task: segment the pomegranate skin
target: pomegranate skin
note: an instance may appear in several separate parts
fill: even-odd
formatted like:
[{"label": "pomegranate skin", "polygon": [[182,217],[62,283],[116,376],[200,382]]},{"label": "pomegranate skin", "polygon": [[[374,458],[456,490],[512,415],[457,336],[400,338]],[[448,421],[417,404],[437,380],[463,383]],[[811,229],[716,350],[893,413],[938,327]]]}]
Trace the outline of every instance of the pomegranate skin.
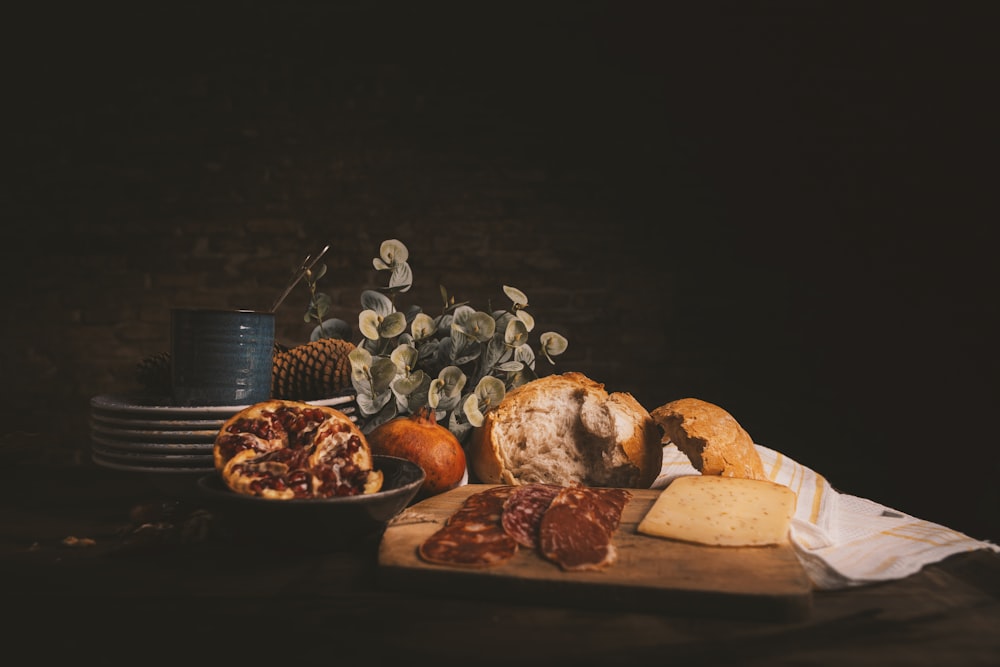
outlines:
[{"label": "pomegranate skin", "polygon": [[426,478],[416,497],[424,498],[439,494],[458,486],[465,476],[467,463],[464,449],[451,431],[437,423],[430,408],[425,406],[415,414],[397,417],[376,427],[366,435],[372,454],[393,456],[406,459],[420,466],[424,471]]}]

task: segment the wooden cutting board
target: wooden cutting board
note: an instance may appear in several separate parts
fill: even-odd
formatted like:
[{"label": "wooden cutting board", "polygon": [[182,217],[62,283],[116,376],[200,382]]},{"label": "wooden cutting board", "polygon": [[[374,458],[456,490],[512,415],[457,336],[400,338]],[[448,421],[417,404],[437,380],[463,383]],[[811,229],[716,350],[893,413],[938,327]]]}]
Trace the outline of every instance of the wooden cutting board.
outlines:
[{"label": "wooden cutting board", "polygon": [[426,594],[565,606],[584,606],[627,611],[645,611],[681,615],[702,615],[777,620],[798,620],[808,615],[812,605],[811,584],[791,545],[743,548],[702,546],[638,534],[636,528],[659,494],[661,490],[634,490],[614,539],[618,552],[618,561],[602,571],[565,572],[532,550],[522,548],[512,560],[498,567],[483,569],[436,565],[420,560],[417,550],[420,543],[443,525],[468,496],[491,486],[472,483],[411,505],[389,523],[382,537],[378,553],[378,581],[381,588]]}]

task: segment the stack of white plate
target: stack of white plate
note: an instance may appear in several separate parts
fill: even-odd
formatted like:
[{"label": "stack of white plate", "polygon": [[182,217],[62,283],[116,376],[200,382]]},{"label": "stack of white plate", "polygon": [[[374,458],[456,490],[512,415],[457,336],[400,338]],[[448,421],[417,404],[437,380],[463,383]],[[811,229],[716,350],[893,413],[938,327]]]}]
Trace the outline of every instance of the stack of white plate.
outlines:
[{"label": "stack of white plate", "polygon": [[[227,419],[247,406],[173,406],[169,398],[140,395],[97,395],[90,400],[91,455],[94,463],[107,468],[146,473],[169,473],[177,475],[203,474],[214,470],[213,449],[217,433]],[[312,404],[334,407],[356,420],[354,395],[345,395],[326,399],[307,401]]]}]

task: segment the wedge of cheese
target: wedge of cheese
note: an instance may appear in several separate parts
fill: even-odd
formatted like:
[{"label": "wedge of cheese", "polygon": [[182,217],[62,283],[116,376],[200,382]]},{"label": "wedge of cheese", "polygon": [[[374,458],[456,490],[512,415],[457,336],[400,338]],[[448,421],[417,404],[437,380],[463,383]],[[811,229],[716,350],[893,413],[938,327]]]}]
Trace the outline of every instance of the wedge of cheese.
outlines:
[{"label": "wedge of cheese", "polygon": [[761,546],[787,543],[789,539],[789,528],[796,504],[796,494],[788,487],[765,480],[698,475],[676,478],[661,493],[636,529],[642,534],[714,546]]}]

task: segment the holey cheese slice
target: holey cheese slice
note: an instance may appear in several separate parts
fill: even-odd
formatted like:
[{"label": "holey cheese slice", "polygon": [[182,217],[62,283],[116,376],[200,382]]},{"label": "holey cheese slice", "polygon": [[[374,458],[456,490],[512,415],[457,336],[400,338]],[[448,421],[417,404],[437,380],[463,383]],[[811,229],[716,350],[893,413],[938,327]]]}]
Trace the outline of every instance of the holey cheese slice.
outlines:
[{"label": "holey cheese slice", "polygon": [[637,528],[640,533],[660,537],[716,546],[761,546],[787,543],[791,519],[795,511],[796,495],[790,488],[769,481],[717,476],[686,476],[675,479],[658,497]]}]

